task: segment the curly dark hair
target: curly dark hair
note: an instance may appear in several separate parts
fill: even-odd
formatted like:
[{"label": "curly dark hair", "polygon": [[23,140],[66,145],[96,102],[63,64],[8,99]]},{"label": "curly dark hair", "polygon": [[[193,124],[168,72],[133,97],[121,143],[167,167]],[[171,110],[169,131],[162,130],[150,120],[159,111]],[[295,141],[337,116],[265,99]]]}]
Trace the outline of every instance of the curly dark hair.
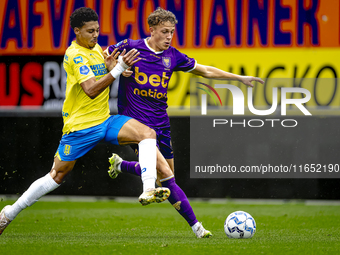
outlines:
[{"label": "curly dark hair", "polygon": [[76,27],[81,28],[86,22],[93,21],[98,21],[98,16],[96,12],[93,9],[85,7],[82,7],[77,9],[71,14],[70,19],[70,24],[73,30]]},{"label": "curly dark hair", "polygon": [[165,10],[160,7],[157,8],[157,9],[148,16],[148,23],[151,28],[160,24],[164,24],[166,22],[170,22],[173,24],[177,24],[178,22],[175,15],[170,11]]}]

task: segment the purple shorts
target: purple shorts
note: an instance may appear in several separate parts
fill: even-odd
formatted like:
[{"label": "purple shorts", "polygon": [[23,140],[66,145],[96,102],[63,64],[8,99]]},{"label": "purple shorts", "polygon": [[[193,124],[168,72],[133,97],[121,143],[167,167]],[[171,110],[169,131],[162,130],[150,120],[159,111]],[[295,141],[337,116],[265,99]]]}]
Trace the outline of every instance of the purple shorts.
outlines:
[{"label": "purple shorts", "polygon": [[[157,138],[157,146],[164,157],[166,159],[174,159],[172,145],[171,140],[171,136],[170,127],[165,127],[167,128],[152,128],[155,130]],[[132,144],[131,147],[135,152],[138,157],[138,144]]]}]

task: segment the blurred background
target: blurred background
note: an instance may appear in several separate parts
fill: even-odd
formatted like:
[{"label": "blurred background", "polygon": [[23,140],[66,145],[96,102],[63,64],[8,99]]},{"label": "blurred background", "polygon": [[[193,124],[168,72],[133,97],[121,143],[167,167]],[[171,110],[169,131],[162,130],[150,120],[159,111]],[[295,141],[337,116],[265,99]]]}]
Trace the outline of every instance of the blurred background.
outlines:
[{"label": "blurred background", "polygon": [[[263,78],[291,78],[292,83],[279,85],[302,87],[305,79],[332,78],[332,86],[324,86],[313,82],[314,95],[308,106],[316,111],[309,119],[309,126],[323,127],[297,132],[306,139],[318,137],[322,131],[322,138],[311,144],[315,159],[323,158],[323,162],[338,163],[340,111],[340,94],[337,84],[340,54],[340,4],[338,0],[107,0],[1,0],[0,5],[0,135],[0,194],[22,194],[33,181],[47,173],[52,166],[53,158],[62,134],[62,118],[61,111],[65,92],[66,76],[62,66],[64,52],[75,37],[69,23],[69,16],[76,9],[84,6],[93,8],[99,14],[100,32],[99,43],[103,48],[128,38],[136,39],[148,37],[147,16],[158,6],[172,11],[178,20],[172,45],[196,60],[199,64],[211,65],[233,73],[256,76]],[[197,91],[190,91],[190,80],[194,75],[179,72],[173,75],[168,90],[168,103],[175,160],[176,180],[189,197],[312,199],[336,199],[340,197],[339,179],[200,179],[190,178],[190,153],[195,153],[190,146],[190,98],[197,97]],[[107,174],[109,156],[114,152],[129,160],[138,160],[129,146],[122,147],[101,143],[79,161],[63,185],[51,194],[60,195],[131,196],[138,196],[142,190],[140,178],[122,174],[112,181]],[[255,106],[270,106],[272,101],[270,87],[257,84]],[[279,165],[307,152],[294,149],[294,143],[302,138],[297,135],[291,137],[286,147],[291,150],[282,162],[274,155],[272,160]],[[258,135],[269,150],[278,145],[280,139],[267,139],[264,132]],[[112,114],[117,112],[116,102],[117,88],[114,83],[111,88],[110,108]],[[246,151],[248,142],[246,136],[239,135],[236,140]],[[231,150],[227,157],[240,157],[240,152]],[[303,121],[304,116],[293,116],[299,121]],[[232,106],[232,100],[226,106]],[[249,161],[245,153],[244,160]],[[234,146],[231,141],[228,146]]]}]

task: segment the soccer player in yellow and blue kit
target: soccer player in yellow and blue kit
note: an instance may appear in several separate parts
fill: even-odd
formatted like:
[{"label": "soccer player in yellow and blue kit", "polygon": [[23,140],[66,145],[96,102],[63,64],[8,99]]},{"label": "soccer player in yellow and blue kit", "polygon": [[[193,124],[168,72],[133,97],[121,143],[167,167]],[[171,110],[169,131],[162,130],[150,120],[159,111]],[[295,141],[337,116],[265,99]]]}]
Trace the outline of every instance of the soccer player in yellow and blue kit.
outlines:
[{"label": "soccer player in yellow and blue kit", "polygon": [[140,152],[140,163],[142,170],[143,192],[139,199],[143,205],[153,202],[163,202],[169,195],[169,188],[155,188],[155,182],[157,177],[156,166],[156,134],[152,129],[132,118],[122,115],[109,116],[109,85],[128,68],[139,61],[139,53],[135,48],[126,53],[125,49],[121,54],[116,50],[104,60],[101,47],[97,43],[99,32],[98,16],[92,9],[83,7],[74,11],[70,18],[71,25],[76,35],[76,39],[66,51],[64,58],[64,67],[67,73],[66,95],[63,107],[63,118],[64,122],[63,135],[56,153],[51,171],[43,177],[35,181],[23,195],[12,205],[5,206],[0,214],[0,235],[9,224],[22,210],[33,204],[44,195],[59,187],[65,177],[73,168],[77,159],[84,155],[102,140],[115,144],[121,145],[134,143],[138,144]]}]

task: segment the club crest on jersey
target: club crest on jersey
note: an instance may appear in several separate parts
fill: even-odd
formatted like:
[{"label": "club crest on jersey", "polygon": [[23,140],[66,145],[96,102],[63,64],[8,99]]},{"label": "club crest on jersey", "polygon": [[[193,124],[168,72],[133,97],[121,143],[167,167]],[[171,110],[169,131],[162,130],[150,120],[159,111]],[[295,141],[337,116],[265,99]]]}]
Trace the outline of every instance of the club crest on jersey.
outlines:
[{"label": "club crest on jersey", "polygon": [[171,61],[170,57],[162,57],[162,61],[163,65],[167,68],[170,68],[171,66]]},{"label": "club crest on jersey", "polygon": [[82,57],[80,56],[78,56],[74,58],[75,65],[76,64],[84,62],[83,61]]}]

